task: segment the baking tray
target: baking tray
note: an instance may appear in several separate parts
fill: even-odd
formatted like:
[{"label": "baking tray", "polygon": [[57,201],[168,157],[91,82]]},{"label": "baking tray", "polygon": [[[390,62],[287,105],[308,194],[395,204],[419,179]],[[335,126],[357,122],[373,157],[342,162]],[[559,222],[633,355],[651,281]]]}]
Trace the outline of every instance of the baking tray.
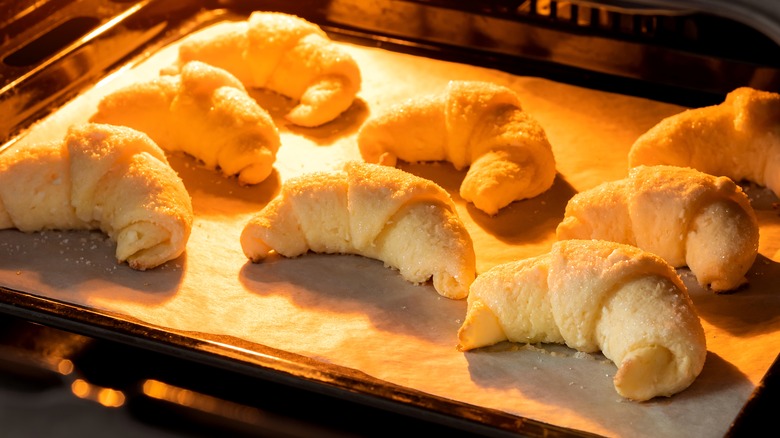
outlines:
[{"label": "baking tray", "polygon": [[[265,379],[397,412],[480,434],[495,436],[591,436],[586,432],[516,416],[501,411],[437,396],[373,377],[355,369],[331,364],[303,355],[243,340],[149,324],[120,313],[111,312],[1,286],[0,311],[28,320],[95,337],[108,339],[160,352],[215,367],[233,370],[252,378]],[[81,11],[100,11],[106,14],[97,18],[101,24],[97,29],[34,65],[4,66],[2,102],[3,137],[7,146],[13,144],[17,135],[38,120],[56,110],[83,90],[121,67],[130,60],[142,58],[189,33],[232,14],[245,14],[254,9],[266,10],[285,9],[272,2],[255,2],[238,6],[229,3],[173,2],[146,1],[142,2],[96,2],[102,7],[88,6],[83,2],[62,2]],[[532,61],[521,62],[517,59],[439,45],[373,35],[351,28],[340,28],[332,23],[323,23],[325,28],[335,40],[477,65],[485,65],[515,74],[542,74],[557,80],[614,89],[622,86],[641,91],[611,78],[564,68],[547,68]],[[755,420],[744,420],[767,406],[767,389],[763,383],[749,399],[735,422],[734,433],[760,424]],[[67,15],[55,16],[41,25],[50,29],[68,20]],[[764,380],[769,383],[777,373],[778,363],[773,363]],[[8,46],[20,47],[12,42],[3,46],[4,58],[9,56]],[[652,84],[648,84],[648,95],[659,90]]]}]

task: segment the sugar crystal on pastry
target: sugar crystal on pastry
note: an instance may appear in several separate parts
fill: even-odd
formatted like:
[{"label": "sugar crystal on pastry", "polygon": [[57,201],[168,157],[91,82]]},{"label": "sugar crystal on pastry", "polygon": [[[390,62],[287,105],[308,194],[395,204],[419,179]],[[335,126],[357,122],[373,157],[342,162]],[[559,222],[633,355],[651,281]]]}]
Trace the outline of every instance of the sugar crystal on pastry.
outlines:
[{"label": "sugar crystal on pastry", "polygon": [[359,67],[350,54],[332,41],[319,26],[295,15],[276,12],[254,11],[247,20],[224,23],[213,32],[187,39],[180,46],[178,63],[184,64],[195,59],[228,70],[249,88],[265,88],[297,100],[297,104],[285,117],[294,124],[307,127],[315,127],[334,120],[351,106],[361,86],[361,75]]},{"label": "sugar crystal on pastry", "polygon": [[747,281],[745,275],[757,257],[759,241],[759,225],[754,211],[747,196],[737,184],[727,177],[717,177],[689,168],[659,165],[655,166],[638,166],[631,169],[627,178],[605,183],[575,195],[567,204],[564,217],[556,230],[558,239],[603,239],[634,245],[659,255],[674,267],[689,267],[699,283],[716,291],[733,290]]},{"label": "sugar crystal on pastry", "polygon": [[422,283],[431,279],[438,294],[458,300],[467,296],[469,287],[475,276],[475,255],[471,237],[458,215],[448,193],[431,181],[395,168],[360,162],[348,162],[343,170],[332,172],[312,172],[289,180],[284,184],[281,193],[247,223],[241,235],[241,244],[246,257],[258,263],[272,251],[287,257],[296,257],[308,252],[354,254],[381,260],[388,266],[398,269],[405,279],[414,283]]},{"label": "sugar crystal on pastry", "polygon": [[209,169],[219,169],[227,176],[237,176],[240,183],[255,184],[262,182],[272,173],[276,155],[281,143],[279,132],[270,115],[248,95],[243,85],[227,71],[199,62],[192,62],[185,65],[176,74],[164,74],[151,80],[134,83],[106,95],[99,102],[97,110],[90,120],[97,123],[107,123],[132,127],[147,134],[161,147],[168,151],[182,151],[200,160]]},{"label": "sugar crystal on pastry", "polygon": [[71,127],[63,140],[12,149],[0,153],[0,228],[15,228],[27,233],[49,229],[70,230],[102,230],[116,243],[116,259],[139,271],[154,268],[181,255],[184,251],[191,231],[193,216],[191,200],[180,178],[169,165],[164,153],[147,135],[126,127],[98,124],[85,124]]},{"label": "sugar crystal on pastry", "polygon": [[361,128],[357,139],[364,161],[394,166],[398,159],[409,162],[434,161],[448,161],[458,170],[469,167],[460,188],[460,196],[489,215],[493,215],[514,201],[534,197],[548,190],[553,184],[556,174],[555,158],[545,132],[541,125],[522,109],[517,94],[509,88],[483,81],[450,81],[443,92],[413,97],[372,116]]},{"label": "sugar crystal on pastry", "polygon": [[672,267],[659,257],[633,246],[603,240],[567,240],[554,243],[550,252],[536,257],[500,264],[479,275],[471,285],[466,317],[458,333],[459,347],[466,351],[506,341],[522,343],[560,343],[582,352],[601,352],[618,366],[613,385],[619,394],[632,400],[643,401],[660,396],[670,396],[687,388],[701,372],[707,355],[706,341],[702,325],[684,284]]},{"label": "sugar crystal on pastry", "polygon": [[705,107],[689,109],[664,119],[636,139],[629,152],[629,165],[633,167],[640,165],[671,165],[694,168],[703,172],[719,176],[726,176],[736,181],[748,180],[772,190],[776,195],[780,195],[780,94],[746,87],[741,87],[729,92],[722,103]]}]

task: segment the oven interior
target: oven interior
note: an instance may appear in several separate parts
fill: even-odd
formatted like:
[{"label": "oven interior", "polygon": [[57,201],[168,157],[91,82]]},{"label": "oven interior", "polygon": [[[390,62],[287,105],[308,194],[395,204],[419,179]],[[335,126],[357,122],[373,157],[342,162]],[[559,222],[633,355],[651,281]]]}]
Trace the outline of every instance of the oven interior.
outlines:
[{"label": "oven interior", "polygon": [[[299,15],[321,25],[335,39],[499,69],[516,74],[539,76],[563,82],[691,106],[719,103],[726,93],[741,85],[767,90],[780,90],[780,18],[780,6],[746,2],[701,2],[498,0],[477,2],[432,0],[235,1],[223,0],[165,2],[150,0],[1,0],[0,11],[0,136],[4,143],[126,61],[173,41],[220,18],[220,11],[276,10]],[[286,413],[307,402],[306,412],[315,413],[319,404],[331,404],[371,423],[421,431],[449,426],[451,435],[473,426],[399,405],[371,407],[366,403],[352,403],[328,394],[261,381],[196,360],[167,347],[161,352],[116,335],[105,336],[99,320],[92,326],[72,324],[57,311],[41,312],[40,304],[6,303],[2,305],[4,330],[2,368],[32,387],[64,384],[57,367],[69,360],[93,387],[120,387],[143,382],[160,382],[164,391],[192,391],[191,404],[153,396],[153,391],[138,394],[136,406],[143,417],[161,422],[160,406],[166,407],[165,418],[181,418],[200,427],[226,428],[240,434],[281,433],[264,427],[284,427],[284,433],[299,437],[339,428],[325,415],[307,419],[322,429],[291,422],[246,398],[245,393],[287,394],[276,406]],[[733,427],[734,436],[760,428],[768,406],[777,406],[777,396],[767,395],[766,387],[777,380],[777,363]],[[570,432],[528,423],[523,430],[530,436],[568,436]],[[220,387],[205,387],[186,377],[206,372],[220,374]],[[475,428],[471,432],[499,436],[506,432],[506,424],[499,427]],[[142,358],[150,366],[126,367]]]},{"label": "oven interior", "polygon": [[[518,74],[541,76],[560,81],[691,106],[699,106],[719,102],[727,92],[741,85],[772,91],[780,84],[780,24],[760,10],[750,11],[751,2],[741,2],[752,14],[735,15],[718,2],[712,2],[708,11],[705,2],[643,2],[617,1],[496,0],[483,2],[398,0],[305,0],[293,2],[267,1],[236,2],[227,0],[170,2],[118,0],[30,0],[19,2],[7,0],[0,3],[0,135],[5,141],[26,124],[37,118],[140,51],[170,41],[216,17],[220,9],[236,11],[275,10],[299,15],[323,26],[335,38],[495,68]],[[777,6],[764,5],[770,12]]]}]

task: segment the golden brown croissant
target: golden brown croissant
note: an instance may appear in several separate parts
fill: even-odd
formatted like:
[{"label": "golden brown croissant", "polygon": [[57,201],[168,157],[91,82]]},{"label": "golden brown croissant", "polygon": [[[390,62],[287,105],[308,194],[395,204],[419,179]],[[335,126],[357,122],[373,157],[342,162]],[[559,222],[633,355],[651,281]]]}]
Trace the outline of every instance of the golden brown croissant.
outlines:
[{"label": "golden brown croissant", "polygon": [[351,55],[331,40],[319,26],[297,16],[276,12],[257,12],[251,14],[246,21],[223,23],[217,32],[191,38],[180,44],[179,63],[197,60],[228,70],[249,88],[265,88],[299,101],[297,105],[285,117],[294,124],[309,127],[319,126],[336,118],[351,106],[361,86],[361,79],[359,67]]},{"label": "golden brown croissant", "polygon": [[161,76],[150,81],[136,83],[107,94],[99,103],[97,111],[91,118],[92,122],[127,126],[146,133],[161,147],[169,151],[182,151],[202,161],[207,168],[220,169],[227,176],[237,175],[239,182],[246,184],[255,184],[263,181],[271,174],[280,142],[280,135],[270,115],[249,96],[241,83],[226,71],[200,62],[194,61],[183,66],[178,74]]},{"label": "golden brown croissant", "polygon": [[589,240],[569,240],[554,243],[550,252],[541,256],[497,265],[477,277],[471,287],[466,318],[458,333],[461,350],[468,350],[505,341],[524,343],[561,343],[583,352],[601,352],[619,367],[613,381],[617,392],[626,398],[642,401],[658,396],[670,396],[687,388],[701,372],[707,353],[703,328],[684,285],[673,268],[657,256],[632,246],[607,241]]},{"label": "golden brown croissant", "polygon": [[119,262],[126,261],[133,269],[142,270],[153,268],[177,257],[183,253],[190,234],[193,217],[191,200],[181,180],[168,163],[163,151],[144,134],[130,128],[97,124],[86,124],[70,128],[63,141],[8,150],[0,154],[0,229],[13,228],[28,232],[50,229],[100,229],[117,243],[116,256]]},{"label": "golden brown croissant", "polygon": [[287,181],[278,196],[246,224],[241,236],[241,245],[246,256],[254,262],[264,259],[272,250],[286,257],[296,257],[307,252],[356,254],[383,261],[386,265],[400,270],[401,275],[410,282],[421,283],[432,278],[435,289],[443,296],[455,299],[465,298],[475,275],[475,256],[471,237],[459,218],[448,193],[432,182],[395,168],[359,162],[348,162],[342,171],[309,173]]},{"label": "golden brown croissant", "polygon": [[634,245],[659,255],[674,267],[688,266],[701,285],[710,287],[716,291],[731,290],[744,283],[746,274],[758,254],[759,228],[755,213],[747,197],[740,187],[727,177],[717,177],[692,169],[673,166],[639,166],[631,169],[626,179],[604,183],[594,188],[575,195],[568,203],[563,220],[557,228],[557,239],[604,239]]},{"label": "golden brown croissant", "polygon": [[550,188],[556,175],[556,165],[551,146],[542,127],[522,109],[517,95],[511,89],[491,83],[478,81],[451,81],[443,93],[413,98],[398,104],[371,118],[362,126],[357,140],[364,161],[394,166],[398,158],[407,162],[429,161],[450,161],[457,170],[470,166],[460,188],[460,196],[488,214],[493,215],[513,201],[537,196]]},{"label": "golden brown croissant", "polygon": [[690,109],[664,119],[637,139],[629,151],[629,166],[663,164],[694,168],[703,172],[720,176],[726,176],[736,181],[748,180],[767,187],[780,197],[780,94],[741,87],[729,93],[723,103],[706,107]]}]

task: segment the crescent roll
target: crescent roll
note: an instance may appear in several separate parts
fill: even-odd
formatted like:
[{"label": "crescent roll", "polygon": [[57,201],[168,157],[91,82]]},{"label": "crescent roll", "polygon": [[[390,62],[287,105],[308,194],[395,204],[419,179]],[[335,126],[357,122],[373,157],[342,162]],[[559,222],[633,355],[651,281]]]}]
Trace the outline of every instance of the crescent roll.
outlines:
[{"label": "crescent roll", "polygon": [[70,128],[63,141],[7,150],[0,154],[0,229],[15,228],[25,232],[33,232],[48,229],[100,229],[116,242],[116,257],[119,262],[127,262],[132,269],[143,270],[153,268],[177,257],[183,253],[191,231],[193,216],[191,200],[181,180],[168,163],[163,151],[146,135],[131,128],[98,124],[86,124]]},{"label": "crescent roll", "polygon": [[385,265],[397,269],[408,282],[421,283],[431,279],[436,292],[448,298],[461,299],[467,297],[469,287],[475,276],[475,256],[471,237],[458,215],[448,193],[432,182],[395,168],[359,162],[349,162],[341,171],[309,173],[289,180],[283,185],[280,194],[247,223],[241,235],[241,245],[246,256],[254,262],[262,260],[272,251],[286,257],[296,257],[308,252],[354,254],[383,261]]},{"label": "crescent roll", "polygon": [[533,258],[500,264],[479,275],[472,284],[465,319],[458,333],[460,349],[465,351],[505,341],[524,343],[560,343],[582,352],[601,352],[618,366],[614,381],[615,390],[622,396],[639,402],[658,396],[670,396],[687,388],[701,372],[707,352],[703,328],[685,287],[673,268],[659,257],[635,247],[614,242],[593,240],[569,240],[554,243],[549,253]]},{"label": "crescent roll", "polygon": [[270,115],[248,95],[243,85],[227,71],[200,62],[194,61],[183,66],[177,74],[161,76],[149,81],[132,84],[108,94],[99,101],[97,112],[90,118],[92,122],[127,126],[148,134],[161,147],[170,152],[181,151],[200,160],[208,169],[220,169],[225,176],[236,176],[241,184],[256,184],[262,182],[272,173],[277,151],[280,146],[280,135]]},{"label": "crescent roll", "polygon": [[639,166],[630,170],[627,178],[602,184],[572,197],[566,207],[564,217],[556,230],[558,239],[597,239],[610,240],[636,246],[659,255],[674,267],[688,266],[701,285],[716,291],[724,291],[734,289],[746,282],[745,274],[753,264],[758,252],[759,228],[755,213],[746,195],[739,186],[727,177],[717,177],[689,168],[660,166]]},{"label": "crescent roll", "polygon": [[510,89],[493,83],[477,81],[450,81],[442,93],[412,98],[370,118],[361,128],[358,135],[358,144],[363,159],[368,162],[394,166],[399,159],[409,162],[430,161],[448,161],[458,170],[470,167],[460,187],[460,196],[489,215],[494,215],[502,208],[517,200],[535,197],[552,187],[556,174],[556,164],[551,146],[541,125],[522,109],[517,94]]},{"label": "crescent roll", "polygon": [[306,127],[314,127],[332,121],[351,106],[361,86],[361,75],[358,65],[349,53],[330,39],[320,27],[302,18],[285,13],[256,11],[245,21],[222,23],[217,31],[192,37],[181,44],[178,61],[182,64],[197,60],[228,70],[249,88],[265,88],[298,101],[297,105],[286,115],[286,119],[294,124]]},{"label": "crescent roll", "polygon": [[736,181],[747,180],[768,188],[780,197],[780,94],[742,87],[731,91],[722,103],[717,105],[686,110],[681,113],[667,117],[638,138],[629,151],[629,166],[663,164],[694,168],[713,175],[726,176]]}]

